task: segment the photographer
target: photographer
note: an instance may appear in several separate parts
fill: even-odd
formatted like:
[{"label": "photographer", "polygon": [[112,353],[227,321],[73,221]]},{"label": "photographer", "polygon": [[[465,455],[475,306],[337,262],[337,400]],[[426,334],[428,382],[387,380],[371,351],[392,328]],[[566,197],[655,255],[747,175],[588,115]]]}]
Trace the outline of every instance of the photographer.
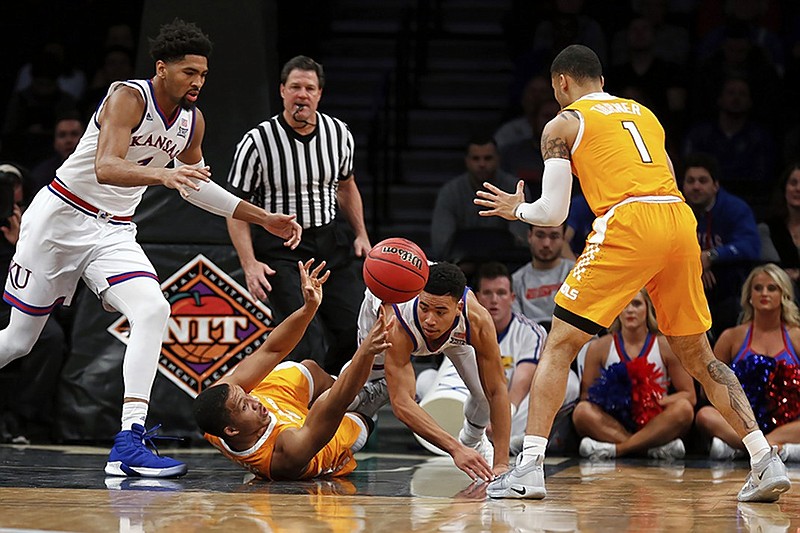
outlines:
[{"label": "photographer", "polygon": [[[32,440],[42,442],[49,442],[53,413],[53,400],[64,357],[64,332],[52,315],[47,322],[41,336],[28,357],[19,360],[0,370],[0,442],[28,443]],[[26,199],[26,174],[18,165],[0,163],[0,263],[0,280],[4,286],[19,237],[20,222]],[[0,301],[0,328],[5,328],[10,319],[11,307],[4,301]],[[19,276],[19,283],[25,283],[24,276]]]}]

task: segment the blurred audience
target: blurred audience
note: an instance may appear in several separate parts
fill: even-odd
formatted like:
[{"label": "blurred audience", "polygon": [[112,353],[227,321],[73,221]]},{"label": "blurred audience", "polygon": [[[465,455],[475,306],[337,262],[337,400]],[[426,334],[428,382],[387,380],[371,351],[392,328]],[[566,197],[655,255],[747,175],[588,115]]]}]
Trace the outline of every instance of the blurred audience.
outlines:
[{"label": "blurred audience", "polygon": [[703,281],[713,321],[712,332],[715,339],[725,329],[736,324],[740,309],[738,304],[740,288],[754,262],[759,260],[761,246],[753,212],[746,202],[721,188],[716,159],[706,154],[698,153],[689,156],[684,163],[685,168],[682,175],[682,190],[688,204],[692,207],[698,222],[697,230],[703,269]]},{"label": "blurred audience", "polygon": [[61,67],[53,57],[41,56],[35,59],[31,67],[31,83],[27,88],[13,94],[8,104],[5,121],[2,131],[2,152],[6,158],[13,158],[28,166],[46,157],[49,153],[57,117],[76,111],[77,107],[76,100],[68,93],[60,89],[57,81]]},{"label": "blurred audience", "polygon": [[[517,242],[521,250],[528,225],[518,221],[511,222],[497,217],[483,217],[478,214],[482,208],[472,203],[476,193],[486,181],[503,190],[512,191],[516,189],[518,179],[499,169],[498,147],[490,136],[474,136],[467,143],[464,163],[467,171],[444,184],[438,193],[431,221],[431,259],[449,261],[459,264],[466,261],[479,263],[492,259],[492,254],[501,252],[503,247],[514,247]],[[469,277],[472,272],[465,272]]]},{"label": "blurred audience", "polygon": [[717,119],[697,123],[690,129],[685,138],[683,151],[684,155],[699,152],[713,155],[719,163],[719,174],[718,179],[734,192],[741,195],[748,194],[752,201],[762,204],[767,200],[765,193],[769,192],[773,177],[775,157],[775,142],[768,130],[751,119],[752,100],[750,90],[750,84],[743,78],[729,78],[723,84],[717,102]]},{"label": "blurred audience", "polygon": [[84,131],[84,126],[77,112],[59,118],[56,123],[55,128],[52,154],[47,158],[36,163],[31,172],[30,184],[32,193],[34,193],[52,181],[55,176],[56,169],[60,167],[67,157],[73,153]]},{"label": "blurred audience", "polygon": [[772,206],[764,221],[758,224],[759,235],[761,240],[761,260],[774,263],[782,267],[793,282],[797,283],[800,278],[800,162],[789,165],[784,172],[774,195]]}]

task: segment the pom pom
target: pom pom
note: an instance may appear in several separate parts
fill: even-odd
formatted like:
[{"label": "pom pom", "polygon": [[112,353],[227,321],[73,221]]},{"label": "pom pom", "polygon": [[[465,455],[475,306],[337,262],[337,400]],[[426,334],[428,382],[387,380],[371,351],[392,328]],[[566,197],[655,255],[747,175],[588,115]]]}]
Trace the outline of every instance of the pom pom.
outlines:
[{"label": "pom pom", "polygon": [[770,422],[776,427],[792,422],[800,418],[800,367],[795,365],[788,365],[783,361],[778,361],[770,377],[770,382],[766,390],[766,401],[770,414]]},{"label": "pom pom", "polygon": [[637,429],[640,429],[652,419],[663,411],[663,407],[659,402],[665,392],[659,380],[663,377],[662,371],[656,369],[656,365],[642,356],[626,363],[627,371],[631,384],[631,413]]},{"label": "pom pom", "polygon": [[756,354],[748,356],[742,360],[732,363],[731,368],[741,383],[755,416],[760,429],[765,433],[772,431],[775,425],[770,414],[770,406],[768,402],[767,392],[771,379],[771,375],[776,365],[775,360],[770,357]]},{"label": "pom pom", "polygon": [[632,417],[631,402],[631,383],[626,364],[621,362],[617,362],[610,365],[602,371],[600,376],[591,386],[588,391],[588,399],[617,420],[629,431],[635,431],[636,425]]}]

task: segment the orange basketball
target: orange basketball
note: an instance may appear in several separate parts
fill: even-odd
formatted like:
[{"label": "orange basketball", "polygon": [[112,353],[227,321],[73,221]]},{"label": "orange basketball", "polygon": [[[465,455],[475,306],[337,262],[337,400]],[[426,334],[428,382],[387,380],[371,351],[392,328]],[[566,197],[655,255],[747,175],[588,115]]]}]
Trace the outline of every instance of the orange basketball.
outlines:
[{"label": "orange basketball", "polygon": [[399,303],[407,301],[418,295],[427,283],[429,270],[427,259],[423,251],[412,241],[402,238],[390,238],[376,244],[367,255],[363,265],[363,277],[366,284],[372,293],[385,303]]}]

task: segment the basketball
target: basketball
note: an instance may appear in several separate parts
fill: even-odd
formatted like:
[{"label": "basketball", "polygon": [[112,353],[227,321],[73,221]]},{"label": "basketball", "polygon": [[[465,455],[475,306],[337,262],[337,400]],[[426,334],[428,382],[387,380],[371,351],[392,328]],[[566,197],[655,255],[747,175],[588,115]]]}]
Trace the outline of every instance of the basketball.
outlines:
[{"label": "basketball", "polygon": [[366,285],[374,295],[385,303],[401,303],[410,300],[419,294],[427,283],[429,270],[427,258],[422,250],[413,242],[403,238],[390,238],[376,244],[368,253],[363,265],[363,277]]}]

